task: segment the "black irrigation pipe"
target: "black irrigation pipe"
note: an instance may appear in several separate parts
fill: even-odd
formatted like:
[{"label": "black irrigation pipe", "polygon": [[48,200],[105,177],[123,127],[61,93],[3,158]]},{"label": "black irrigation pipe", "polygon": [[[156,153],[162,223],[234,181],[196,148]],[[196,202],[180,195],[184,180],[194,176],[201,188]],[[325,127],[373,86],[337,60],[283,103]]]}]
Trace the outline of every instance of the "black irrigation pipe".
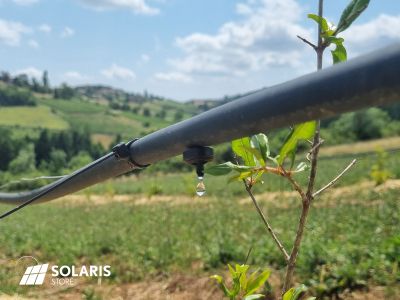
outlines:
[{"label": "black irrigation pipe", "polygon": [[0,193],[0,202],[15,204],[33,202],[37,203],[52,200],[125,173],[137,168],[179,155],[189,146],[207,146],[227,142],[233,139],[314,119],[320,119],[367,107],[389,104],[400,100],[400,43],[372,53],[299,78],[246,96],[150,134],[132,142],[119,146],[113,155],[108,155],[64,178],[36,190],[19,193]]}]

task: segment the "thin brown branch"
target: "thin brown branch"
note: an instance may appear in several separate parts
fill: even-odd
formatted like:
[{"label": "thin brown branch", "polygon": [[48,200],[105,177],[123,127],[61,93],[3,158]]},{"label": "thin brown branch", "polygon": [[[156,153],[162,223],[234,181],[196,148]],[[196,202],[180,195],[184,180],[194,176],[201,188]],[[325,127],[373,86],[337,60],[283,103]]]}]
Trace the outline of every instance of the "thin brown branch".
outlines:
[{"label": "thin brown branch", "polygon": [[247,184],[245,180],[243,180],[246,190],[251,198],[253,203],[265,226],[272,237],[274,241],[284,256],[285,260],[285,261],[289,261],[289,256],[286,250],[283,245],[278,238],[261,209],[253,194],[251,190],[251,187]]},{"label": "thin brown branch", "polygon": [[297,38],[298,38],[302,41],[310,46],[315,50],[317,50],[317,46],[313,44],[313,43],[302,37],[298,35],[297,34]]},{"label": "thin brown branch", "polygon": [[291,288],[297,258],[300,248],[301,243],[303,236],[305,226],[310,206],[310,202],[304,202],[302,208],[302,210],[298,226],[296,233],[296,236],[291,253],[287,266],[285,277],[282,293],[282,295]]},{"label": "thin brown branch", "polygon": [[[321,146],[324,142],[323,138],[322,140],[321,138],[318,143],[310,149],[311,150],[307,153],[306,158],[309,161],[311,161],[310,155],[314,152],[316,148]],[[313,142],[311,142],[311,145],[313,145]]]},{"label": "thin brown branch", "polygon": [[[320,146],[320,121],[318,120],[313,140],[311,158],[311,167],[307,190],[304,198],[304,191],[300,188],[303,201],[302,202],[302,209],[294,243],[287,266],[282,292],[282,296],[291,287],[297,258],[300,248],[309,211],[313,198],[313,192],[317,170],[318,156]],[[317,55],[317,70],[321,70],[323,63],[323,55],[325,48],[321,34],[322,32],[322,27],[320,23],[318,26],[318,44],[315,50]],[[324,2],[323,0],[319,0],[319,5],[318,14],[321,19],[323,16],[323,10]],[[292,179],[289,175],[288,179]]]},{"label": "thin brown branch", "polygon": [[285,172],[283,176],[290,182],[294,189],[298,192],[301,197],[303,202],[305,202],[307,199],[306,193],[304,192],[302,188],[294,179],[291,175],[290,173],[286,173],[286,171],[283,172]]},{"label": "thin brown branch", "polygon": [[313,198],[314,198],[319,195],[326,190],[334,185],[348,170],[354,166],[357,160],[355,158],[342,172],[326,185],[322,188],[313,194]]}]

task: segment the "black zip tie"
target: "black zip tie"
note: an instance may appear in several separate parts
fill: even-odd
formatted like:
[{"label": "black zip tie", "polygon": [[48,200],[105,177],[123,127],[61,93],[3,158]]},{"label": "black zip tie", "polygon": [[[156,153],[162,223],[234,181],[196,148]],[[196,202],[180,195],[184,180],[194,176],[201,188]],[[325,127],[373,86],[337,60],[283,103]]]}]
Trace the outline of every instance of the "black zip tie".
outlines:
[{"label": "black zip tie", "polygon": [[116,145],[112,148],[114,155],[117,159],[118,160],[125,160],[132,164],[135,167],[142,169],[147,167],[151,164],[144,165],[137,163],[132,157],[130,151],[130,147],[134,142],[138,140],[138,138],[136,138],[126,143],[122,142]]}]

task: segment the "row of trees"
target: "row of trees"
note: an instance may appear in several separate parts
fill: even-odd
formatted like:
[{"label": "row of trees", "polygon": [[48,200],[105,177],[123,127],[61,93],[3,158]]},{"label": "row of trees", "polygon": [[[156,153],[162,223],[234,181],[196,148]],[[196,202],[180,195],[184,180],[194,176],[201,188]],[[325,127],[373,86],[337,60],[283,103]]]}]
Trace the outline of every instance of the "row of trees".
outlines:
[{"label": "row of trees", "polygon": [[[14,88],[24,88],[29,91],[40,93],[49,93],[53,94],[54,98],[59,99],[70,99],[77,95],[76,94],[75,89],[71,87],[65,83],[62,83],[59,87],[51,88],[49,80],[48,72],[44,71],[41,79],[39,80],[34,77],[30,78],[27,74],[20,74],[13,76],[8,72],[2,71],[0,74],[0,80],[9,85],[13,90],[17,90]],[[0,101],[0,105],[4,105],[1,103]]]},{"label": "row of trees", "polygon": [[35,106],[36,102],[32,94],[29,90],[23,89],[19,89],[15,87],[11,87],[4,89],[0,88],[0,106]]},{"label": "row of trees", "polygon": [[76,130],[56,132],[51,132],[45,129],[40,131],[39,136],[35,138],[27,136],[22,138],[14,138],[10,130],[2,128],[0,128],[0,171],[8,171],[12,174],[16,175],[30,173],[36,170],[40,170],[48,174],[59,174],[66,170],[73,170],[103,155],[105,151],[101,145],[92,143],[89,132],[85,130]]},{"label": "row of trees", "polygon": [[48,72],[44,70],[41,80],[39,80],[34,77],[30,78],[27,74],[19,74],[15,76],[12,76],[9,72],[3,71],[0,74],[0,80],[8,84],[15,85],[13,86],[27,88],[35,92],[48,93],[51,91],[48,74]]}]

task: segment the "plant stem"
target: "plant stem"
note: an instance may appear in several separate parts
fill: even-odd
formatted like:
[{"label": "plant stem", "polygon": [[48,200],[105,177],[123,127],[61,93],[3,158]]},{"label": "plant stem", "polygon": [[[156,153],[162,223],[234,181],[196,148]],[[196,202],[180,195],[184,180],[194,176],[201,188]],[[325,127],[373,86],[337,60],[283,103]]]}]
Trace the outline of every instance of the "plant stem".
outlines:
[{"label": "plant stem", "polygon": [[351,167],[355,164],[357,160],[355,159],[353,159],[353,161],[339,174],[332,180],[329,183],[319,190],[312,195],[313,197],[314,198],[323,192],[327,189],[334,185]]},{"label": "plant stem", "polygon": [[[282,296],[291,287],[297,258],[299,252],[310,207],[313,197],[313,192],[317,170],[318,156],[320,145],[320,121],[318,120],[313,140],[311,158],[311,167],[307,190],[305,197],[301,189],[300,190],[296,189],[301,195],[303,200],[302,203],[302,209],[294,243],[287,266],[282,292]],[[315,50],[317,55],[317,70],[321,70],[323,63],[323,55],[325,48],[321,35],[322,31],[320,23],[318,26],[318,44]],[[323,8],[324,2],[323,0],[319,0],[319,5],[318,14],[321,19],[323,16]]]},{"label": "plant stem", "polygon": [[283,245],[278,238],[261,209],[253,194],[251,190],[251,187],[247,184],[245,180],[243,180],[246,190],[251,198],[253,203],[265,226],[283,255],[284,255],[285,261],[289,261],[289,256],[286,250]]}]

